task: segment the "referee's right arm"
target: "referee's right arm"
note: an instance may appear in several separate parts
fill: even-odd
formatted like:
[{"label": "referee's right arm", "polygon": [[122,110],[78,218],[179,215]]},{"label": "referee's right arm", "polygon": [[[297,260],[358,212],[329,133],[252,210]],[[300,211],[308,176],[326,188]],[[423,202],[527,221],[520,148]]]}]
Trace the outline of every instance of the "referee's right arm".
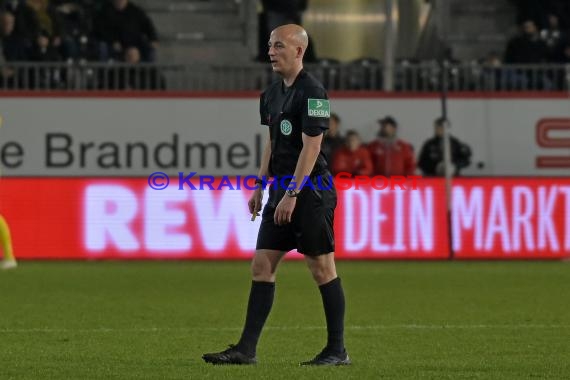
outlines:
[{"label": "referee's right arm", "polygon": [[271,155],[271,141],[270,137],[269,130],[267,130],[267,137],[265,146],[261,160],[260,167],[258,173],[258,178],[265,182],[257,186],[248,202],[249,212],[257,216],[262,207],[262,194],[263,188],[269,175],[269,163]]},{"label": "referee's right arm", "polygon": [[264,178],[264,176],[269,176],[269,169],[268,171],[270,156],[271,158],[271,141],[269,131],[267,131],[267,137],[265,146],[261,159],[260,168],[258,174],[258,178]]}]

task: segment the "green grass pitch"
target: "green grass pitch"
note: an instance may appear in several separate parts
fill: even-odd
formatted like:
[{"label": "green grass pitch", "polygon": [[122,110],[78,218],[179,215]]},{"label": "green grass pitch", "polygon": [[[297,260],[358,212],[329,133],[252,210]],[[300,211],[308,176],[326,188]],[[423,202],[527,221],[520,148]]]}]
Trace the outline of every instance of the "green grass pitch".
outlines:
[{"label": "green grass pitch", "polygon": [[247,367],[206,365],[201,359],[201,353],[224,349],[227,344],[236,342],[243,322],[250,282],[248,262],[22,262],[18,270],[0,272],[0,379],[299,379],[570,379],[570,268],[567,263],[553,262],[338,262],[338,268],[347,297],[346,344],[354,365],[340,368],[299,368],[298,363],[315,355],[324,345],[326,333],[320,295],[303,262],[282,262],[278,275],[275,303],[258,348],[259,365]]}]

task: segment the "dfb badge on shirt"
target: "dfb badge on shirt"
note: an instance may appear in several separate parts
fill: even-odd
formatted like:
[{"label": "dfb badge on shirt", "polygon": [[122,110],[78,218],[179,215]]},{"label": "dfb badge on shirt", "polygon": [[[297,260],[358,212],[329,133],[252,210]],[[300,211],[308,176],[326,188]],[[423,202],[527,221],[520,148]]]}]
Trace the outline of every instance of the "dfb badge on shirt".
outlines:
[{"label": "dfb badge on shirt", "polygon": [[282,134],[287,136],[291,134],[292,130],[292,125],[290,121],[286,120],[282,120],[280,124],[280,129]]}]

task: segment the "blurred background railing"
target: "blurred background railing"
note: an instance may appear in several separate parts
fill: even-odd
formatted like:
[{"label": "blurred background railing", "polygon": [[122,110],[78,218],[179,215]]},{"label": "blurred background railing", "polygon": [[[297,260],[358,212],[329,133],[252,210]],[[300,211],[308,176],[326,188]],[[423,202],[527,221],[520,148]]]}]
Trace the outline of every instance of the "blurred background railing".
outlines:
[{"label": "blurred background railing", "polygon": [[[37,63],[18,62],[0,66],[0,89],[4,91],[21,90],[45,91],[50,90],[78,91],[91,90],[119,91],[130,90],[155,91],[261,91],[276,78],[268,64],[254,63],[231,65],[201,65],[140,63],[136,65],[121,63]],[[400,62],[391,70],[386,71],[382,64],[368,59],[346,64],[328,61],[307,65],[307,69],[323,82],[328,90],[369,91],[385,90],[385,72],[392,73],[393,92],[427,92],[440,91],[445,74],[448,91],[570,91],[570,65],[543,64],[539,65],[510,65],[490,66],[478,63],[440,64],[434,60],[422,63]]]}]

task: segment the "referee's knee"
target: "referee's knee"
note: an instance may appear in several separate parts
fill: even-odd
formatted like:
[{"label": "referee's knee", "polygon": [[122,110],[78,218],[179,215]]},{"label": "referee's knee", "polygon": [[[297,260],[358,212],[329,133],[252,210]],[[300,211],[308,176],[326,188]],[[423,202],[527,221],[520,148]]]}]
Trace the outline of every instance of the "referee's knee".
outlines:
[{"label": "referee's knee", "polygon": [[337,277],[336,266],[334,261],[334,257],[331,253],[326,255],[317,256],[313,257],[309,256],[305,256],[306,261],[308,266],[315,281],[319,286],[327,283],[333,280]]},{"label": "referee's knee", "polygon": [[327,283],[335,279],[338,276],[334,267],[332,268],[328,266],[311,266],[311,271],[313,278],[318,285],[322,285]]},{"label": "referee's knee", "polygon": [[275,282],[275,273],[272,269],[271,263],[261,260],[257,260],[253,259],[251,266],[251,270],[253,281]]}]

